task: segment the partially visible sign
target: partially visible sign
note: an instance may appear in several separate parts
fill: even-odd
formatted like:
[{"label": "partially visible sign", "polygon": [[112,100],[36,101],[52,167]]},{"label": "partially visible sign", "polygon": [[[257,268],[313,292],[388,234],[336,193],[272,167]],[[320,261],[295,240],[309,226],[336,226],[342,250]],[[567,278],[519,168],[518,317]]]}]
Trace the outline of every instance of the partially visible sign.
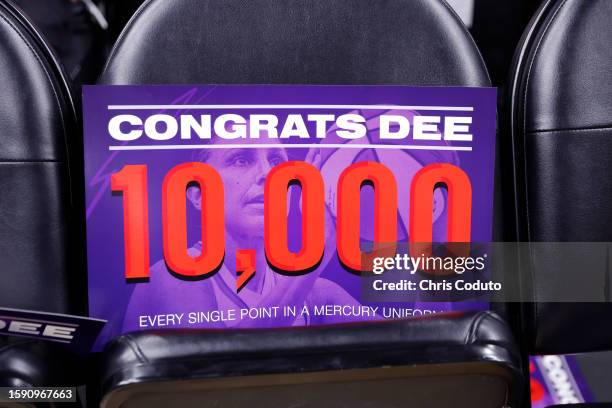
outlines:
[{"label": "partially visible sign", "polygon": [[530,372],[531,378],[530,383],[532,408],[543,408],[553,405],[577,404],[586,402],[590,402],[589,393],[585,383],[582,379],[581,374],[572,356],[566,356],[551,355],[547,356],[530,357]]},{"label": "partially visible sign", "polygon": [[[87,86],[83,97],[88,261],[90,314],[109,320],[97,346],[117,335],[136,330],[175,328],[259,328],[315,325],[427,315],[466,307],[422,297],[410,298],[391,305],[384,301],[371,302],[361,297],[361,274],[371,273],[362,257],[384,247],[380,256],[394,257],[400,244],[429,242],[488,243],[492,239],[493,177],[496,128],[496,89],[489,88],[378,86],[232,85],[164,86]],[[430,274],[419,260],[434,258],[425,247],[414,245],[412,272]],[[450,273],[463,273],[463,258]]]},{"label": "partially visible sign", "polygon": [[61,314],[4,308],[0,308],[0,335],[18,337],[24,337],[66,344],[69,348],[78,353],[84,354],[90,351],[97,337],[105,324],[104,320]]}]

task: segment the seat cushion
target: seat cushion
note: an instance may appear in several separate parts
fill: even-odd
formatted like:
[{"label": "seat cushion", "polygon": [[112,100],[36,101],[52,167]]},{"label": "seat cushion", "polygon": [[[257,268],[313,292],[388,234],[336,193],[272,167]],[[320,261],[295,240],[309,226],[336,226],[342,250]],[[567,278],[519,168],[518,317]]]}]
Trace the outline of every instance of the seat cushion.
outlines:
[{"label": "seat cushion", "polygon": [[57,62],[36,31],[17,9],[6,2],[0,2],[0,9],[0,151],[0,245],[0,306],[58,312],[72,312],[73,300],[69,286],[83,282],[82,270],[77,263],[72,263],[83,251],[79,249],[71,253],[69,249],[70,227],[78,224],[69,222],[72,211],[70,183],[69,147],[76,142],[76,115],[68,86]]},{"label": "seat cushion", "polygon": [[426,318],[320,327],[254,330],[142,331],[121,336],[107,346],[103,358],[106,363],[102,377],[105,397],[103,407],[129,406],[133,407],[178,405],[183,406],[247,406],[256,401],[263,406],[333,406],[335,401],[357,407],[399,405],[448,407],[465,406],[480,407],[503,406],[509,395],[517,396],[520,374],[520,357],[508,328],[498,316],[490,312],[475,312]]}]

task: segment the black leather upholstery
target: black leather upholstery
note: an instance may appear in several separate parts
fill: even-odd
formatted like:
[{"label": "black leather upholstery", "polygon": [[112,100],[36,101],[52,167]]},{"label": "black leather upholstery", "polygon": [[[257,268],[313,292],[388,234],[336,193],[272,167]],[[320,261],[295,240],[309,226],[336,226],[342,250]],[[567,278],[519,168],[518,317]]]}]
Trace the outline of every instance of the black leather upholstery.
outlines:
[{"label": "black leather upholstery", "polygon": [[[518,233],[519,240],[533,242],[612,242],[612,236],[612,132],[612,49],[609,45],[612,41],[612,2],[605,0],[550,0],[542,6],[526,32],[515,57],[510,102],[511,108]],[[565,353],[609,348],[612,343],[612,306],[604,303],[559,303],[541,302],[553,291],[571,291],[568,275],[562,276],[553,255],[530,260],[527,276],[531,278],[536,303],[526,306],[528,331],[532,350],[536,352]],[[610,253],[609,248],[598,268],[577,268],[573,273],[590,282],[600,299],[609,299]]]},{"label": "black leather upholstery", "polygon": [[[76,129],[75,111],[66,82],[56,61],[35,30],[15,8],[3,0],[0,4],[0,104],[0,234],[0,306],[57,312],[70,312],[74,300],[70,295],[69,285],[84,274],[84,270],[75,270],[68,252],[71,204],[71,195],[69,187],[68,146]],[[71,255],[81,254],[81,249]]]},{"label": "black leather upholstery", "polygon": [[[68,162],[68,151],[77,130],[75,110],[67,83],[56,60],[36,31],[20,12],[7,2],[0,0],[0,122],[0,306],[33,310],[69,313],[75,311],[75,299],[70,285],[82,283],[83,270],[78,270],[72,259],[83,250],[69,252],[71,224],[71,197]],[[2,335],[0,339],[0,386],[47,386],[76,384],[67,376],[75,374],[73,360],[67,351],[49,343],[9,338]]]},{"label": "black leather upholstery", "polygon": [[63,348],[52,343],[32,340],[16,339],[10,339],[2,338],[0,342],[0,387],[33,387],[74,386],[78,384],[77,377],[77,361],[74,356]]},{"label": "black leather upholstery", "polygon": [[358,0],[295,0],[281,1],[259,0],[180,0],[176,1],[148,1],[135,15],[120,37],[100,81],[109,84],[189,83],[204,84],[218,83],[343,84],[395,84],[489,86],[489,79],[481,57],[464,27],[446,4],[437,0],[362,1]]},{"label": "black leather upholstery", "polygon": [[[189,387],[182,389],[180,380],[233,379],[225,396],[222,405],[241,406],[239,399],[230,401],[229,395],[247,391],[241,388],[253,375],[283,375],[259,385],[263,388],[289,380],[287,387],[303,382],[298,378],[291,381],[291,375],[313,373],[321,375],[331,371],[338,378],[352,370],[379,368],[413,367],[401,377],[404,396],[388,396],[396,405],[408,400],[411,406],[455,407],[460,406],[480,407],[503,406],[508,395],[514,395],[520,375],[520,357],[505,323],[492,312],[475,312],[462,315],[451,315],[441,318],[428,318],[307,328],[290,328],[282,330],[250,330],[146,331],[124,335],[114,340],[105,351],[106,365],[103,372],[103,384],[107,395],[103,406],[163,406],[171,401],[182,406],[199,403],[199,406],[212,406],[217,398],[211,390]],[[317,396],[295,395],[283,405],[282,392],[269,401],[262,390],[258,404],[269,406],[291,406],[301,401],[306,406],[314,405]],[[489,390],[479,390],[479,398],[473,398],[474,388],[461,380],[472,376],[486,382]],[[354,406],[385,406],[375,395],[364,392]],[[353,397],[331,392],[332,398],[323,401],[326,407]],[[383,369],[377,376],[387,380]],[[317,382],[315,375],[304,382]],[[371,387],[364,383],[359,387]]]}]

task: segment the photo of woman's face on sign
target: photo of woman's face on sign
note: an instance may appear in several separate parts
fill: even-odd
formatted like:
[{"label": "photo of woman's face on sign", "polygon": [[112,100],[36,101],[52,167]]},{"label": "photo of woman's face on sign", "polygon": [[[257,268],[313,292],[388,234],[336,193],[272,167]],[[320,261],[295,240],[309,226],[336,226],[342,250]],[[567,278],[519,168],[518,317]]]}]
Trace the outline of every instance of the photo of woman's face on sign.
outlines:
[{"label": "photo of woman's face on sign", "polygon": [[[226,218],[225,223],[227,233],[236,239],[250,237],[263,238],[264,226],[263,222],[264,206],[264,187],[266,176],[273,167],[289,160],[287,152],[278,141],[269,142],[270,147],[254,149],[248,148],[212,149],[199,151],[193,156],[198,161],[208,164],[218,171],[224,183],[225,204]],[[187,197],[196,210],[200,210],[202,197],[199,187],[193,186],[187,190]]]}]

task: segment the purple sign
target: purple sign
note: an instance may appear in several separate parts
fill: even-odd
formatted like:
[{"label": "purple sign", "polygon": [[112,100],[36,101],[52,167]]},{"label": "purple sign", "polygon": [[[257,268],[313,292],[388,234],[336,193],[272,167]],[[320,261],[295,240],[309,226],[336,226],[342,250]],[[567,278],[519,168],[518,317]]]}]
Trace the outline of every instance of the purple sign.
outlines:
[{"label": "purple sign", "polygon": [[[465,304],[421,302],[374,304],[360,300],[359,256],[378,241],[408,242],[416,232],[436,242],[446,242],[449,236],[467,236],[473,242],[491,242],[496,93],[494,88],[422,88],[395,86],[87,86],[84,91],[85,155],[90,315],[109,320],[96,347],[123,332],[157,328],[247,328],[329,324],[351,321],[417,316],[471,307]],[[471,197],[463,224],[449,215],[457,214],[458,197]],[[467,178],[471,196],[448,185],[452,180],[449,174]],[[415,177],[424,182],[436,182],[426,194],[414,194]]]},{"label": "purple sign", "polygon": [[530,357],[529,365],[530,373],[530,380],[531,400],[533,408],[544,408],[553,405],[579,404],[586,402],[592,402],[592,397],[573,356],[550,355],[548,356],[538,356]]},{"label": "purple sign", "polygon": [[58,343],[63,345],[76,353],[85,355],[90,352],[105,323],[103,320],[63,314],[7,308],[0,308],[0,336],[22,337]]}]

